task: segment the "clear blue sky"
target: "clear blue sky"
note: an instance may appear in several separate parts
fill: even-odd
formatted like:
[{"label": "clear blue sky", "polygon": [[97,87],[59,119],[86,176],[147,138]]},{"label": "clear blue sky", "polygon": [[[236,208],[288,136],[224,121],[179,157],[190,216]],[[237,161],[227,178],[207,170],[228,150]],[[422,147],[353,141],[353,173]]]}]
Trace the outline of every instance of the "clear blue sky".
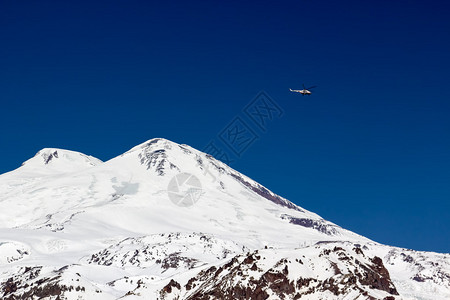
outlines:
[{"label": "clear blue sky", "polygon": [[[258,137],[232,166],[288,199],[344,227],[383,243],[420,250],[450,252],[450,17],[450,5],[445,1],[261,1],[254,2],[230,1],[223,3],[209,1],[70,1],[0,1],[0,126],[1,142],[0,173],[11,171],[43,147],[58,147],[82,152],[107,160],[150,138],[161,137],[202,149],[212,140],[238,115],[247,123],[243,109],[261,90],[265,90],[285,113],[267,124],[266,132],[253,128]],[[301,88],[302,83],[318,86],[311,97],[290,93],[288,88]]]}]

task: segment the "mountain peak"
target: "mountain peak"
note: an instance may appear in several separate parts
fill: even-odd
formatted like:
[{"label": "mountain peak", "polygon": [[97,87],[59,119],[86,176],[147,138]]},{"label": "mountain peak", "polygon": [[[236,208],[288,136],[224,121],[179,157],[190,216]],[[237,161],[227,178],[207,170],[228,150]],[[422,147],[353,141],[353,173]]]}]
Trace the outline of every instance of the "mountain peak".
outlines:
[{"label": "mountain peak", "polygon": [[171,146],[174,146],[179,145],[179,144],[164,138],[154,138],[147,140],[147,141],[137,145],[126,152],[122,155],[129,153],[137,151],[140,151],[144,149],[148,149],[153,148],[155,149],[160,148],[158,149],[171,148]]},{"label": "mountain peak", "polygon": [[102,161],[96,158],[79,152],[55,148],[45,148],[37,152],[37,153],[34,157],[26,161],[22,164],[22,168],[28,169],[39,172],[72,172],[91,167],[96,166],[102,163]]},{"label": "mountain peak", "polygon": [[[274,193],[250,178],[235,170],[219,160],[215,159],[212,155],[202,152],[185,144],[179,144],[163,138],[153,138],[132,148],[120,156],[137,154],[140,164],[144,166],[149,171],[155,172],[157,176],[174,176],[180,173],[186,172],[195,175],[210,186],[220,190],[226,191],[229,185],[237,185],[246,190],[248,190],[271,202],[284,207],[302,212],[303,210],[298,206]],[[290,219],[290,222],[295,222]]]}]

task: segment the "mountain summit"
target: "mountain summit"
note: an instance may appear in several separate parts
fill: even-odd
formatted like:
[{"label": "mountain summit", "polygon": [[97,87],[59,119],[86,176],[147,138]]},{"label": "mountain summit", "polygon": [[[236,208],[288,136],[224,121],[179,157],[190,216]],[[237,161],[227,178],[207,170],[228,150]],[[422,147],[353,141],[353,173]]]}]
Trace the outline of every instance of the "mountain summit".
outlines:
[{"label": "mountain summit", "polygon": [[0,265],[1,271],[0,284],[2,299],[29,299],[46,297],[50,299],[120,299],[287,299],[447,299],[450,295],[450,255],[414,251],[382,245],[340,227],[275,194],[265,187],[210,156],[195,149],[163,139],[152,139],[106,162],[77,152],[58,149],[44,149],[17,169],[0,176]]},{"label": "mountain summit", "polygon": [[88,167],[96,166],[102,163],[99,159],[77,152],[67,150],[52,148],[46,148],[41,150],[32,158],[23,163],[21,170],[25,169],[30,172],[47,173],[61,173],[72,172],[84,169]]}]

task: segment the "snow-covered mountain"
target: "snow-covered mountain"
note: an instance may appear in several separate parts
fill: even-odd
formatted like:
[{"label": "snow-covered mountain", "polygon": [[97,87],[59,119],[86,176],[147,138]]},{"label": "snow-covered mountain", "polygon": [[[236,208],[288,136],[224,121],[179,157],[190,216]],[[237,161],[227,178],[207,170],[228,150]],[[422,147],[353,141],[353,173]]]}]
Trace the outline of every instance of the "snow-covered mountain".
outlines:
[{"label": "snow-covered mountain", "polygon": [[107,162],[76,152],[58,149],[43,149],[17,169],[0,176],[0,298],[6,299],[290,299],[450,299],[450,255],[409,250],[382,245],[340,227],[290,202],[210,156],[185,145],[180,145],[164,139],[152,139]]}]

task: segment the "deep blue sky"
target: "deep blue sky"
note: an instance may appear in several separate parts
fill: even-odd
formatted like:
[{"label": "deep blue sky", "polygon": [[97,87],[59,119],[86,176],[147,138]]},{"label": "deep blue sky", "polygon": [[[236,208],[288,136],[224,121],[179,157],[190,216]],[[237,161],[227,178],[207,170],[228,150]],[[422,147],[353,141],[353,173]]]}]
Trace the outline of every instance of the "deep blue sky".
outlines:
[{"label": "deep blue sky", "polygon": [[[261,90],[265,90],[285,112],[267,125],[266,132],[255,130],[259,137],[232,166],[288,199],[346,228],[383,243],[420,250],[450,252],[450,38],[450,5],[444,1],[259,1],[255,2],[229,1],[222,3],[207,1],[63,1],[0,1],[0,128],[1,140],[0,173],[11,171],[43,147],[58,147],[82,152],[107,160],[150,138],[161,137],[202,149],[212,140],[237,116],[245,116],[242,110]],[[290,93],[288,88],[300,88],[303,83],[318,86],[311,97]]]}]

